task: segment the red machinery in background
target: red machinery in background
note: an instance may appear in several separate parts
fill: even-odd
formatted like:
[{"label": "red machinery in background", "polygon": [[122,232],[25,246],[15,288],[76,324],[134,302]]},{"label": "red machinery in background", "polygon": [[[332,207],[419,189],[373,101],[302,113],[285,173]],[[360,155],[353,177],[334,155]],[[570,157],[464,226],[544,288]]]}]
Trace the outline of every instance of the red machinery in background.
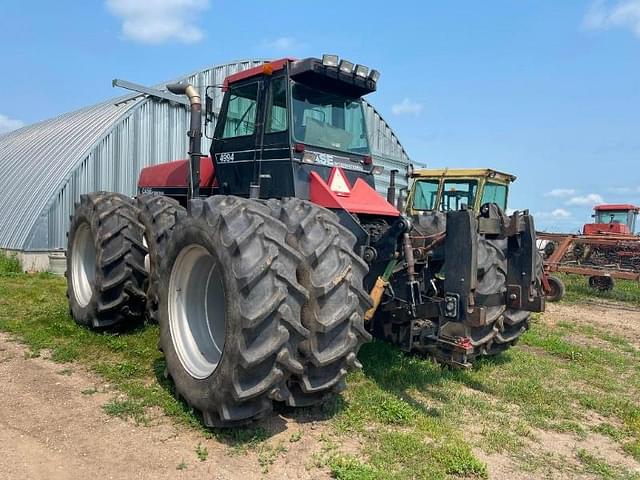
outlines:
[{"label": "red machinery in background", "polygon": [[630,204],[602,204],[594,207],[594,223],[586,224],[583,227],[583,235],[606,235],[610,234],[623,235],[633,235],[635,230],[636,220],[640,208]]},{"label": "red machinery in background", "polygon": [[[544,265],[546,273],[561,272],[589,276],[589,287],[602,291],[611,290],[614,286],[614,278],[640,281],[640,237],[634,233],[637,217],[640,211],[640,207],[629,204],[602,204],[594,207],[594,222],[583,225],[583,234],[565,234],[537,232],[538,245],[544,252]],[[550,286],[558,291],[563,290],[563,286]]]}]

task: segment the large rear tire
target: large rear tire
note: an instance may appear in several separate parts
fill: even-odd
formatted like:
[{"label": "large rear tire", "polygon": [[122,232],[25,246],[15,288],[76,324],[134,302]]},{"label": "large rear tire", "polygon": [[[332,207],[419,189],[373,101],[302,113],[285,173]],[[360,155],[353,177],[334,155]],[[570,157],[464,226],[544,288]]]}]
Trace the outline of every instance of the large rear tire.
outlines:
[{"label": "large rear tire", "polygon": [[78,324],[96,329],[121,328],[136,325],[143,319],[145,300],[144,288],[147,276],[144,266],[145,248],[143,244],[143,227],[138,221],[138,211],[131,199],[121,194],[104,192],[83,195],[72,217],[68,236],[67,267],[67,295],[72,316]]},{"label": "large rear tire", "polygon": [[167,373],[173,380],[177,393],[192,407],[200,411],[207,426],[216,427],[234,426],[259,418],[272,410],[272,400],[288,402],[290,395],[286,382],[293,373],[302,374],[303,366],[296,358],[299,344],[308,334],[300,322],[300,311],[308,292],[296,281],[296,270],[300,261],[299,255],[285,243],[286,227],[271,216],[268,207],[251,200],[228,196],[216,196],[205,200],[192,200],[190,216],[179,216],[167,243],[165,261],[161,263],[158,312],[160,327],[160,344],[166,359]]},{"label": "large rear tire", "polygon": [[158,323],[157,315],[158,309],[158,286],[160,282],[161,263],[166,256],[167,245],[171,233],[179,218],[187,215],[186,209],[179,204],[175,199],[157,194],[145,194],[137,197],[136,204],[139,210],[139,218],[145,229],[144,237],[146,241],[148,252],[145,263],[148,273],[148,279],[146,291],[147,302],[146,307],[146,315],[149,322]]},{"label": "large rear tire", "polygon": [[368,271],[366,263],[354,252],[355,236],[339,223],[338,217],[332,212],[307,201],[295,198],[288,199],[267,201],[273,215],[281,220],[288,228],[287,243],[301,254],[302,260],[298,268],[298,280],[309,292],[309,298],[302,309],[302,324],[309,332],[308,338],[299,344],[304,364],[304,373],[292,375],[289,384],[291,395],[289,404],[296,406],[308,406],[322,402],[329,393],[342,391],[345,386],[345,376],[349,370],[362,367],[356,356],[362,344],[371,340],[371,336],[364,328],[364,313],[371,305],[370,297],[363,287],[363,280]]}]

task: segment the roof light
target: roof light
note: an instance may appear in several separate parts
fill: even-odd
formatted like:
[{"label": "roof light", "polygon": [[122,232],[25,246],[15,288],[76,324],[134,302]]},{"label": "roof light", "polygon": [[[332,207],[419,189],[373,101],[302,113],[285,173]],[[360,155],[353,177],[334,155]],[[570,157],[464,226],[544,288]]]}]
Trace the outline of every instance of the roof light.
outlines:
[{"label": "roof light", "polygon": [[374,69],[370,71],[368,78],[374,82],[376,82],[379,80],[380,76],[380,72]]},{"label": "roof light", "polygon": [[340,72],[348,74],[352,73],[354,68],[354,64],[348,60],[342,59],[339,64],[339,68]]},{"label": "roof light", "polygon": [[326,67],[337,67],[339,58],[338,55],[327,54],[323,54],[322,59],[322,65]]},{"label": "roof light", "polygon": [[363,78],[366,78],[369,71],[368,67],[358,64],[355,68],[355,75]]}]

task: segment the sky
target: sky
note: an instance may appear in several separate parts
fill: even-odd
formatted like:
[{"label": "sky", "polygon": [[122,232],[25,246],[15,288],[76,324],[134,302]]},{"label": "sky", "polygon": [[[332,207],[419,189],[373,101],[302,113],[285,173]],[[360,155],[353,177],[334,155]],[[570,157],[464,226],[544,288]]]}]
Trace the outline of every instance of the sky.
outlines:
[{"label": "sky", "polygon": [[377,92],[368,97],[394,130],[413,161],[431,167],[490,167],[519,176],[511,190],[510,207],[534,212],[538,229],[573,232],[589,220],[594,203],[640,203],[640,0],[478,0],[368,2],[324,1],[137,0],[31,1],[2,0],[0,12],[0,133],[125,93],[110,86],[114,77],[150,86],[213,65],[246,58],[317,57],[330,52],[381,71]]}]

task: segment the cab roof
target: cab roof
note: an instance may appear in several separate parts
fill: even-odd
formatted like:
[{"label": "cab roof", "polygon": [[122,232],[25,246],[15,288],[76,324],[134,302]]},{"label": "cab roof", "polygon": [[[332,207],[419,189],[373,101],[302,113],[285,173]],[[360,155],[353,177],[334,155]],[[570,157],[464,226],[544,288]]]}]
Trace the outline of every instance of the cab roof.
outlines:
[{"label": "cab roof", "polygon": [[283,69],[289,61],[295,61],[295,58],[286,57],[280,59],[274,60],[255,67],[237,72],[226,77],[223,84],[223,91],[227,90],[229,85],[236,82],[269,72],[269,74]]},{"label": "cab roof", "polygon": [[632,210],[636,211],[636,212],[640,210],[640,207],[635,206],[631,204],[602,204],[594,207],[594,211],[627,211]]},{"label": "cab roof", "polygon": [[449,168],[437,169],[426,169],[416,169],[411,175],[412,178],[430,178],[434,179],[445,178],[479,178],[481,177],[493,179],[499,182],[506,183],[510,183],[516,180],[516,176],[511,174],[487,168],[453,169]]}]

